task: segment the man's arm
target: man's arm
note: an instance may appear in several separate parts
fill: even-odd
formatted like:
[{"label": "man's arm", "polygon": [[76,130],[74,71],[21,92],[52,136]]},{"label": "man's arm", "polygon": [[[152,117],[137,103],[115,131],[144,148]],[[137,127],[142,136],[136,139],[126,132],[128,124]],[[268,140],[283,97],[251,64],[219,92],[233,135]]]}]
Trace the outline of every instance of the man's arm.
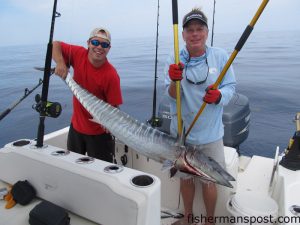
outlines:
[{"label": "man's arm", "polygon": [[168,91],[170,96],[175,99],[176,99],[176,82],[172,81],[171,80]]},{"label": "man's arm", "polygon": [[54,41],[53,44],[52,53],[52,57],[53,59],[56,63],[55,74],[59,76],[64,79],[65,79],[68,73],[68,67],[67,67],[63,57],[62,52],[61,45],[59,41]]}]

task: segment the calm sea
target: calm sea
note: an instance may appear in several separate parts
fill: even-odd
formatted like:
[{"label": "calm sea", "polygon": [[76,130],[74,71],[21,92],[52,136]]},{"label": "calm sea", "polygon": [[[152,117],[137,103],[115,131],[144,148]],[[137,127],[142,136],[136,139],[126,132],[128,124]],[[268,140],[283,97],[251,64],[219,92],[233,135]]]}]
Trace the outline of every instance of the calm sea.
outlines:
[{"label": "calm sea", "polygon": [[[286,32],[256,33],[255,30],[233,63],[238,82],[237,91],[249,97],[251,112],[250,133],[248,138],[240,147],[241,154],[250,155],[256,154],[264,156],[273,157],[276,147],[279,146],[281,151],[286,147],[289,140],[295,130],[294,116],[300,109],[300,31]],[[121,109],[141,121],[145,121],[151,117],[152,113],[155,55],[155,37],[150,38],[113,40],[113,45],[109,57],[110,61],[114,64],[120,75],[124,101]],[[36,66],[44,66],[47,42],[43,45],[27,46],[14,46],[0,47],[0,114],[23,96],[25,88],[31,89],[38,84],[39,79],[43,77],[43,73],[32,69]],[[42,92],[40,87],[23,101],[8,115],[0,123],[0,146],[17,139],[24,138],[36,138],[39,119],[39,115],[32,107],[35,95]],[[72,110],[71,93],[65,84],[54,75],[50,81],[49,93],[48,97],[49,101],[60,102],[63,108],[62,114],[57,118],[46,118],[45,124],[46,134],[69,125]],[[163,69],[165,60],[168,54],[173,51],[173,37],[159,37],[157,95],[159,100],[163,92]],[[225,48],[230,55],[241,34],[216,34],[214,38],[214,46]]]}]

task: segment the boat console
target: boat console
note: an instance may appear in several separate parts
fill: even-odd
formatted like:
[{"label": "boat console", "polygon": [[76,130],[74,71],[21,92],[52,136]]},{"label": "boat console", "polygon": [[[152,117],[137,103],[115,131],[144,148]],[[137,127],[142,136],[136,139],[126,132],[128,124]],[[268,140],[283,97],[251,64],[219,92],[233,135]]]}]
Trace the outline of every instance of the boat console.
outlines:
[{"label": "boat console", "polygon": [[49,201],[66,209],[73,213],[99,224],[112,225],[118,224],[135,225],[156,225],[160,224],[160,180],[155,176],[139,171],[88,157],[49,145],[42,148],[36,148],[35,141],[29,140],[21,140],[7,144],[0,152],[0,179],[6,183],[13,184],[20,180],[28,180],[36,190],[39,198]]}]

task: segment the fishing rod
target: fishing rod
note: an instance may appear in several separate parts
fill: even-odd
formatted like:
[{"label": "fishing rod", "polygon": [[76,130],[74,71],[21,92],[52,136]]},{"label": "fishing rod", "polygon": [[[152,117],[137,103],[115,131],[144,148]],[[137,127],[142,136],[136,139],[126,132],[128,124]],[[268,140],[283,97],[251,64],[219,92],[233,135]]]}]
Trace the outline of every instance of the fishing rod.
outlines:
[{"label": "fishing rod", "polygon": [[18,105],[27,97],[36,89],[43,83],[43,80],[41,79],[40,78],[37,85],[36,85],[30,90],[27,88],[25,88],[24,93],[24,95],[18,100],[0,114],[0,121],[5,117]]},{"label": "fishing rod", "polygon": [[157,83],[157,78],[158,78],[157,74],[158,50],[158,40],[159,32],[158,34],[159,22],[159,10],[160,6],[159,4],[159,0],[158,0],[157,9],[157,18],[156,35],[156,44],[155,61],[155,68],[154,83],[153,100],[153,107],[152,116],[150,120],[148,120],[148,123],[150,123],[152,127],[159,127],[161,126],[161,122],[160,118],[156,117],[156,101],[157,87],[156,89]]},{"label": "fishing rod", "polygon": [[[10,107],[3,111],[0,115],[0,121],[5,117],[18,105],[27,97],[43,83],[43,80],[41,79],[40,78],[37,85],[36,85],[31,89],[25,88],[24,93],[24,95],[18,100],[12,104],[11,105]],[[58,116],[57,113],[53,115],[53,108],[49,110],[49,106],[48,108],[48,112],[47,114],[52,117],[56,117]],[[35,67],[35,69],[40,70],[44,70],[43,68]],[[51,76],[54,72],[54,69],[51,69]],[[51,111],[52,113],[50,113]]]},{"label": "fishing rod", "polygon": [[36,109],[38,109],[40,116],[40,121],[38,127],[37,140],[36,147],[40,148],[43,147],[44,132],[45,128],[44,124],[45,118],[47,115],[47,107],[49,104],[49,102],[47,102],[49,85],[49,81],[51,73],[52,52],[53,42],[52,44],[54,30],[55,20],[56,17],[60,17],[61,15],[60,13],[56,12],[57,4],[57,0],[54,0],[53,10],[52,15],[51,25],[49,38],[49,42],[48,42],[46,55],[43,81],[42,94],[40,98],[41,99],[36,98],[39,102],[36,104],[40,106]]},{"label": "fishing rod", "polygon": [[[217,89],[219,85],[223,79],[227,71],[231,65],[239,51],[240,51],[250,35],[256,23],[263,11],[269,1],[270,0],[263,0],[263,1],[252,19],[250,23],[246,28],[243,33],[235,47],[235,48],[220,74],[213,86],[212,89]],[[207,104],[205,101],[201,106],[198,112],[190,126],[187,131],[185,135],[187,137],[200,115],[201,115]]]},{"label": "fishing rod", "polygon": [[215,10],[216,0],[214,0],[213,11],[213,16],[212,29],[211,42],[211,46],[213,46],[214,31],[215,17]]},{"label": "fishing rod", "polygon": [[[179,64],[179,49],[178,30],[178,4],[177,0],[172,0],[172,7],[173,23],[174,43],[174,48],[175,64]],[[182,126],[181,107],[180,87],[180,81],[176,81],[176,100],[177,114],[178,134],[179,138],[182,134]]]}]

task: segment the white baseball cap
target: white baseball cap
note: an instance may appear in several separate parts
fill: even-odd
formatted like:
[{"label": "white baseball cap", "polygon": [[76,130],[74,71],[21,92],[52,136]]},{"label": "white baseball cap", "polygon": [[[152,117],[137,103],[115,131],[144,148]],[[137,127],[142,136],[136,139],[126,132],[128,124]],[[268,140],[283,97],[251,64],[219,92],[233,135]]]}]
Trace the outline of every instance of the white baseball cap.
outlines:
[{"label": "white baseball cap", "polygon": [[89,37],[90,39],[94,37],[98,37],[108,40],[110,43],[111,41],[111,37],[110,33],[107,29],[100,27],[98,28],[93,29],[91,33],[90,32],[90,37]]}]

